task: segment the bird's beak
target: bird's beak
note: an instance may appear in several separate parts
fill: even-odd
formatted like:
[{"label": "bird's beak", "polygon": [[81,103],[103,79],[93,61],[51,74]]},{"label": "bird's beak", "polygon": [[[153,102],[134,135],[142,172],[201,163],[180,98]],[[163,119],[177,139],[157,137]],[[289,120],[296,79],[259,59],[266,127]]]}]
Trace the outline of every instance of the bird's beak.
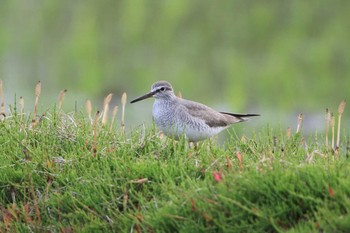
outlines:
[{"label": "bird's beak", "polygon": [[130,103],[134,103],[148,98],[153,97],[153,96],[155,93],[155,91],[152,91],[146,94],[131,101]]}]

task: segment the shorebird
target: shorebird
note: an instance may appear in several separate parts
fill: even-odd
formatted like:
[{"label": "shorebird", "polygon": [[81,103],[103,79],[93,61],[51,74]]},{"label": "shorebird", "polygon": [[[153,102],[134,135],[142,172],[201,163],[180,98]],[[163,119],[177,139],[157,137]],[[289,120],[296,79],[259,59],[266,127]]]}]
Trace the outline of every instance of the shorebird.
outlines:
[{"label": "shorebird", "polygon": [[219,112],[203,104],[180,98],[175,95],[171,84],[166,81],[158,81],[152,85],[150,92],[129,102],[133,103],[152,97],[156,98],[153,105],[153,115],[156,126],[167,136],[176,140],[178,140],[183,136],[190,142],[197,142],[211,137],[219,133],[231,125],[235,123],[247,121],[250,117],[259,116],[259,114],[239,114],[223,112]]}]

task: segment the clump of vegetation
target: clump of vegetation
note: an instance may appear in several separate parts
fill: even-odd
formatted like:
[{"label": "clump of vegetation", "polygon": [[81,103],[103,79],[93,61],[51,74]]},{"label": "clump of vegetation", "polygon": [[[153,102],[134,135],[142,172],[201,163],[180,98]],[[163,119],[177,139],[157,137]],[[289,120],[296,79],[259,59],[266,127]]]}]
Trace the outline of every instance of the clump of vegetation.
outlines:
[{"label": "clump of vegetation", "polygon": [[[19,110],[16,103],[7,115],[2,107],[2,118],[0,124],[0,232],[183,232],[350,232],[350,213],[349,144],[347,136],[341,137],[341,118],[345,105],[345,100],[338,108],[339,119],[336,144],[329,146],[328,135],[319,134],[310,140],[304,138],[302,131],[302,115],[298,116],[297,132],[266,128],[251,135],[239,137],[234,134],[220,147],[213,141],[204,141],[197,149],[188,146],[185,140],[175,141],[161,136],[154,128],[147,129],[140,127],[128,132],[124,130],[125,122],[116,123],[117,107],[113,107],[112,118],[108,119],[112,94],[105,98],[102,112],[94,112],[90,101],[86,102],[86,113],[81,112],[65,113],[62,109],[64,90],[59,94],[58,108],[54,106],[40,115],[36,100],[33,115],[24,114],[24,99],[20,97]],[[326,112],[325,124],[332,129],[332,138],[336,138],[330,110]],[[122,112],[125,112],[126,94],[122,94]],[[37,86],[35,98],[39,100],[41,87]],[[2,106],[4,101],[1,89]]]}]

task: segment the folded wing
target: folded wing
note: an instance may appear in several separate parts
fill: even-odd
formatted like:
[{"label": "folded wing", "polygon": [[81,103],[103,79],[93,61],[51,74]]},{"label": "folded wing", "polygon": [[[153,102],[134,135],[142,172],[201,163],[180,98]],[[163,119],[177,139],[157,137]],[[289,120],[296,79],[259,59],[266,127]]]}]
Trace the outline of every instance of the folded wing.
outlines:
[{"label": "folded wing", "polygon": [[218,112],[207,106],[199,103],[183,99],[182,100],[182,106],[184,106],[185,107],[180,110],[183,111],[187,111],[191,117],[196,118],[198,118],[202,120],[210,127],[226,127],[232,124],[245,121],[249,119],[251,117],[258,116],[258,114],[238,114],[222,112]]}]

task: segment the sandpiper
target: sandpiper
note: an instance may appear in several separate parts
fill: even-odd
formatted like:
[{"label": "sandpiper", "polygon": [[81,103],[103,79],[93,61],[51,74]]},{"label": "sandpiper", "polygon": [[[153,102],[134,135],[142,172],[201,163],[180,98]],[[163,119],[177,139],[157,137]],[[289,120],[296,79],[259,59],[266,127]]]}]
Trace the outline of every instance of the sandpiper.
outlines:
[{"label": "sandpiper", "polygon": [[195,142],[209,138],[219,133],[231,125],[235,123],[246,121],[253,116],[259,116],[259,114],[239,114],[216,111],[209,107],[200,103],[180,98],[175,95],[171,84],[166,81],[158,81],[152,85],[150,92],[130,102],[133,103],[152,97],[156,98],[153,105],[153,115],[156,126],[167,136],[177,140],[184,135],[187,140],[191,142]]}]

